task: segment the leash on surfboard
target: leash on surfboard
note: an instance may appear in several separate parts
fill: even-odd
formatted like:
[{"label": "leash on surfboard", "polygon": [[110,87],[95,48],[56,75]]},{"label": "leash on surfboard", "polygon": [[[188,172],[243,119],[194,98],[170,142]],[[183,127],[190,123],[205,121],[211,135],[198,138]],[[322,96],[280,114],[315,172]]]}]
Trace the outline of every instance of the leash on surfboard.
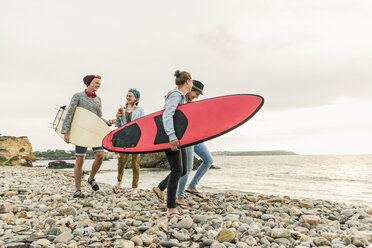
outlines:
[{"label": "leash on surfboard", "polygon": [[51,124],[49,121],[49,128],[54,129],[56,132],[57,130],[57,128],[63,123],[64,119],[65,118],[62,118],[64,110],[65,112],[66,110],[66,106],[61,106],[55,105],[57,106],[53,109],[57,110],[57,113],[55,117],[53,122]]}]

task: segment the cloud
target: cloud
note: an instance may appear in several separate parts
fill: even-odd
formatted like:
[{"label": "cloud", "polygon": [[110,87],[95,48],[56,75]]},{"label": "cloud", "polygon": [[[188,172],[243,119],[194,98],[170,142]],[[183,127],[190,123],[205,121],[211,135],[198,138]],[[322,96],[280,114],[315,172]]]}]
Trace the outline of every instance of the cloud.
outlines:
[{"label": "cloud", "polygon": [[[57,2],[35,1],[5,1],[0,7],[0,74],[2,90],[0,109],[3,114],[0,120],[7,125],[32,120],[39,125],[32,125],[33,136],[46,131],[41,123],[46,123],[54,117],[54,106],[68,104],[73,93],[83,90],[82,77],[86,74],[102,74],[102,87],[98,93],[103,101],[103,113],[106,118],[114,115],[115,110],[124,100],[123,96],[128,88],[135,87],[141,89],[141,105],[147,114],[163,108],[163,95],[174,86],[173,72],[178,69],[190,71],[194,78],[205,82],[205,98],[236,93],[252,93],[264,96],[265,104],[260,113],[267,115],[274,112],[279,113],[271,122],[280,123],[283,112],[299,109],[310,109],[335,103],[342,96],[356,100],[370,98],[372,76],[370,69],[372,54],[372,33],[368,32],[372,17],[368,14],[372,4],[368,1],[358,1],[352,4],[348,1],[239,1],[191,1],[186,3],[170,1],[157,2],[139,1],[134,2],[112,1],[108,4],[99,1]],[[299,137],[308,130],[282,127],[279,133],[292,132]],[[20,133],[11,126],[3,129],[15,134]],[[32,138],[43,147],[44,138]],[[272,147],[268,139],[261,142],[262,146]],[[262,139],[261,135],[251,135],[249,139]],[[334,127],[343,125],[341,119],[340,124],[333,122]]]}]

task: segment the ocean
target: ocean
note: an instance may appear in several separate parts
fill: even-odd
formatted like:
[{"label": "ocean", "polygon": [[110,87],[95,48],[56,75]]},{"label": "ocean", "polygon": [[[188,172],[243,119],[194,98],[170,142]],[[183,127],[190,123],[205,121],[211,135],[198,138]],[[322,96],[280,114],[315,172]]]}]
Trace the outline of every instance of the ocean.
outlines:
[{"label": "ocean", "polygon": [[[287,196],[300,199],[305,198],[320,199],[362,205],[372,205],[372,155],[285,155],[281,156],[215,156],[213,164],[221,169],[210,169],[201,180],[198,187],[199,191],[212,193],[221,192],[232,192]],[[149,189],[155,186],[168,174],[170,170],[142,169],[139,182],[139,188]],[[116,181],[117,159],[104,161],[99,173],[96,177],[96,181],[114,185]],[[126,169],[123,179],[123,187],[131,187],[132,169]],[[90,170],[93,160],[86,160],[83,170]],[[46,166],[49,161],[35,161],[34,165]],[[196,172],[192,171],[189,178],[189,183]],[[70,159],[68,162],[73,163]]]}]

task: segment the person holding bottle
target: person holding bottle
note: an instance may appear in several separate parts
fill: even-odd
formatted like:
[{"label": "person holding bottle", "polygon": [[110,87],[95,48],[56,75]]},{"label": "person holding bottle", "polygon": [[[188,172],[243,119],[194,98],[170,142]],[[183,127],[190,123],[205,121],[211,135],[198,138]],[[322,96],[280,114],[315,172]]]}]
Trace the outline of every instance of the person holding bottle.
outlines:
[{"label": "person holding bottle", "polygon": [[[144,116],[144,112],[142,108],[138,106],[140,98],[140,92],[136,89],[132,88],[128,90],[126,96],[126,100],[125,107],[120,107],[116,115],[117,119],[116,122],[116,126],[120,127],[130,122],[140,118]],[[132,188],[131,199],[138,199],[138,184],[140,172],[140,166],[139,162],[140,158],[140,154],[136,154],[120,153],[118,159],[118,167],[117,184],[113,188],[113,192],[118,195],[121,185],[125,167],[129,157],[131,154],[132,160],[132,170],[133,174],[132,181]]]}]

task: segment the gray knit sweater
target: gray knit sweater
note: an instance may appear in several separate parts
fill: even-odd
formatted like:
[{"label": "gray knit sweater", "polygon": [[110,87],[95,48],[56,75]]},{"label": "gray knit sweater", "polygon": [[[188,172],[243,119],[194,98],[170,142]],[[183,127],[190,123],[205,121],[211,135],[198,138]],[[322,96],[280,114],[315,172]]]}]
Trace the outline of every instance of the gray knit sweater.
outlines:
[{"label": "gray knit sweater", "polygon": [[90,97],[87,96],[85,92],[78,92],[80,93],[75,93],[72,98],[65,118],[62,127],[61,132],[62,134],[69,133],[73,116],[75,112],[76,107],[78,106],[88,110],[100,117],[107,123],[107,121],[102,118],[102,107],[101,100],[98,96],[94,98]]}]

